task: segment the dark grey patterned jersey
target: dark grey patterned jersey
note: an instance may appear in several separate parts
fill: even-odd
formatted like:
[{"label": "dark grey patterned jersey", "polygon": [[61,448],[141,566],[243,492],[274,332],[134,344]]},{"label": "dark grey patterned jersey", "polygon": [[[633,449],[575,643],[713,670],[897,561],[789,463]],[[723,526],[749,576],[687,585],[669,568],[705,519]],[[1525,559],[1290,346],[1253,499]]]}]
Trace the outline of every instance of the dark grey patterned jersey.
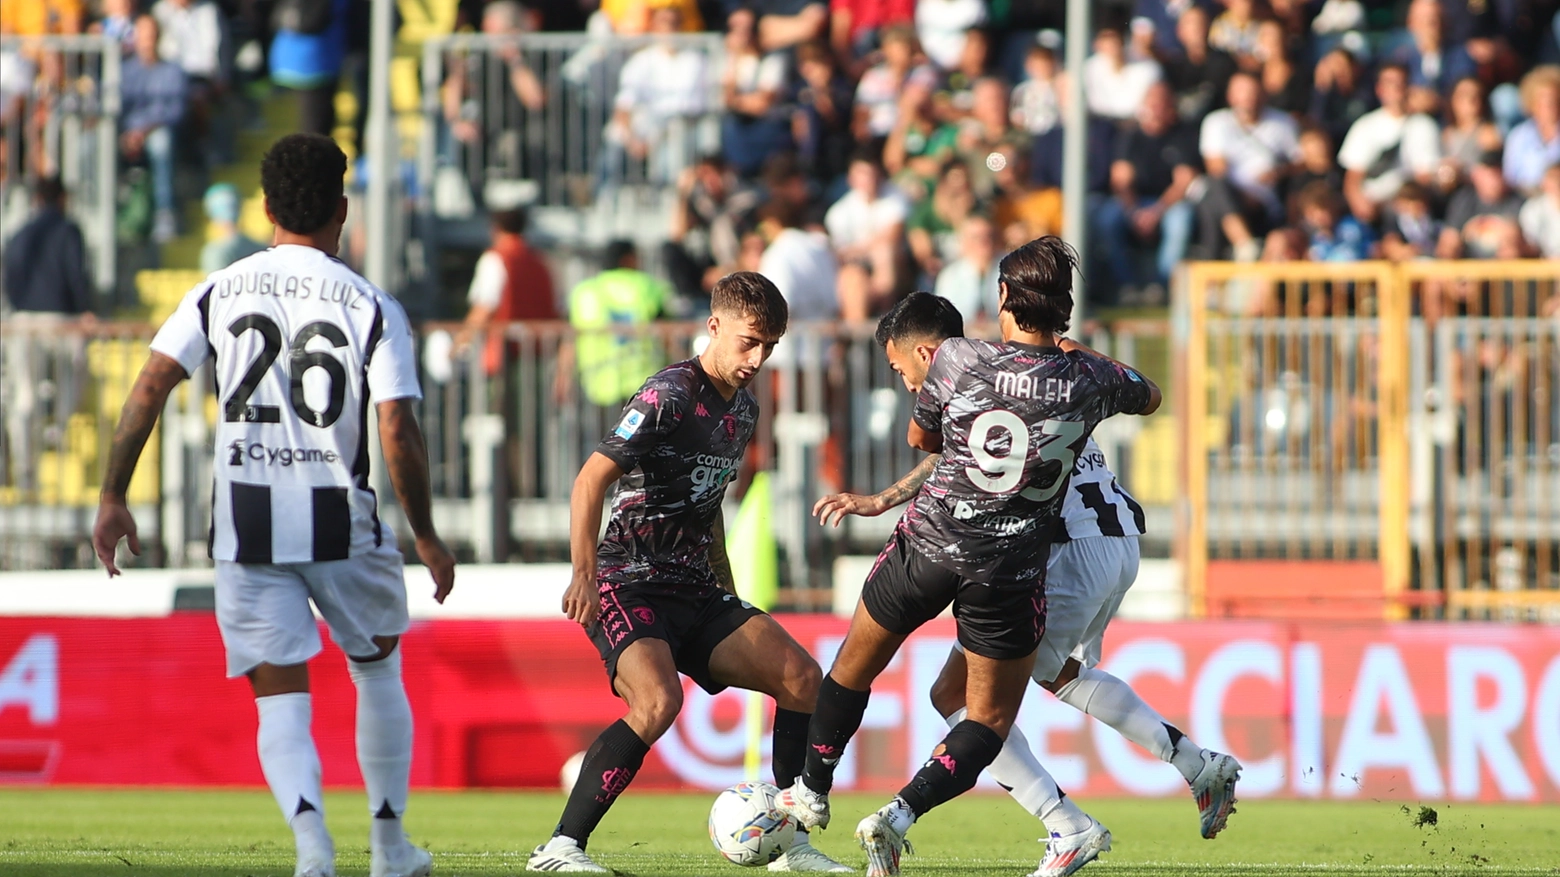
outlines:
[{"label": "dark grey patterned jersey", "polygon": [[913,544],[925,557],[974,581],[997,585],[1041,582],[1049,550],[1049,532],[1061,510],[1069,476],[1095,425],[1113,414],[1140,412],[1150,402],[1150,386],[1137,372],[1090,353],[951,337],[939,347],[917,400],[913,418],[922,429],[943,434],[942,459],[908,509],[900,524]]},{"label": "dark grey patterned jersey", "polygon": [[715,517],[720,514],[726,486],[735,476],[756,423],[758,404],[751,391],[739,390],[729,402],[720,395],[696,359],[677,363],[651,376],[625,407],[618,425],[596,449],[625,471],[613,502],[606,534],[598,550],[598,581],[605,585],[646,584],[664,587],[705,587],[717,584],[707,559]]}]

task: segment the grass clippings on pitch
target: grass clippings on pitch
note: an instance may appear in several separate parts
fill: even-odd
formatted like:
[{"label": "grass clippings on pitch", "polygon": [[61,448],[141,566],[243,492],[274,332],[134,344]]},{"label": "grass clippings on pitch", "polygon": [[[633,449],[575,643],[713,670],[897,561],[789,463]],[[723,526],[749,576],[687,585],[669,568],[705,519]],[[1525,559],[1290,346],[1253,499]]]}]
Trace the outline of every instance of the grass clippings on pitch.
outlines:
[{"label": "grass clippings on pitch", "polygon": [[[1263,801],[1242,801],[1225,834],[1211,843],[1197,837],[1195,812],[1189,800],[1109,800],[1083,803],[1114,832],[1114,850],[1080,874],[1119,877],[1390,875],[1560,876],[1560,808],[1539,806]],[[0,876],[26,877],[291,877],[293,843],[269,794],[257,791],[89,790],[12,787],[0,791]],[[434,851],[436,877],[496,877],[521,874],[530,849],[549,835],[564,800],[556,793],[414,793],[407,824],[414,841]],[[724,863],[709,845],[704,824],[713,795],[630,793],[613,808],[589,847],[602,864],[634,877],[759,874]],[[920,855],[905,859],[905,877],[1022,877],[1034,868],[1040,852],[1038,824],[1004,797],[970,796],[932,812],[910,835]],[[367,807],[360,794],[334,792],[327,797],[327,818],[338,845],[338,873],[344,877],[367,874]],[[877,797],[841,795],[834,801],[835,826],[815,836],[818,847],[860,869],[865,861],[850,837],[856,819],[883,802]]]}]

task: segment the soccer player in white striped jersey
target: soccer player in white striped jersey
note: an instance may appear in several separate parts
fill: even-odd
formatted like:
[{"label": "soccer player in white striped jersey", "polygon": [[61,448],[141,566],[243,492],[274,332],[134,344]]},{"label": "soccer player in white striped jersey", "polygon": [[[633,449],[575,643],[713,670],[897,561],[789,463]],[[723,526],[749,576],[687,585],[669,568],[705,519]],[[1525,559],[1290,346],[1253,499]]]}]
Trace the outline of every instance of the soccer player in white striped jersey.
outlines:
[{"label": "soccer player in white striped jersey", "polygon": [[[1136,577],[1145,522],[1142,507],[1118,485],[1098,445],[1090,438],[1074,465],[1060,520],[1054,525],[1045,586],[1045,625],[1031,678],[1063,701],[1103,722],[1177,768],[1187,780],[1200,811],[1201,835],[1210,839],[1223,829],[1236,801],[1234,792],[1241,765],[1231,756],[1200,748],[1149,706],[1124,681],[1098,668],[1104,631]],[[1048,837],[1046,854],[1032,877],[1063,877],[1074,873],[1110,847],[1110,832],[1074,804],[1039,763],[1016,725],[988,772],[1027,810],[1045,823]],[[876,337],[909,390],[916,393],[942,340],[963,335],[962,318],[950,302],[929,293],[914,292],[881,319]],[[932,473],[939,456],[933,454],[891,488],[872,496],[837,494],[820,499],[813,510],[823,524],[837,526],[846,515],[874,516],[909,500]],[[934,705],[952,726],[964,719],[965,656],[957,642],[930,694]],[[1064,340],[1063,349],[1080,345]]]},{"label": "soccer player in white striped jersey", "polygon": [[371,877],[426,877],[432,857],[409,842],[400,823],[407,802],[413,728],[397,643],[409,625],[402,560],[393,531],[381,525],[369,479],[368,406],[372,400],[390,479],[442,603],[454,584],[454,559],[431,524],[427,451],[413,411],[420,396],[410,326],[399,304],[335,258],[348,205],[342,191],[346,157],[330,138],[294,133],[274,143],[260,166],[267,213],[276,227],[273,247],[211,275],[188,294],[152,341],[150,355],[125,404],[110,453],[94,536],[95,551],[112,576],[119,574],[115,553],[122,538],[136,555],[142,550],[124,497],[136,463],[171,390],[212,359],[219,404],[210,549],[216,568],[216,612],[231,677],[248,676],[259,714],[258,749],[263,773],[296,838],[296,877],[334,876],[334,844],[324,825],[320,762],[310,731],[309,660],[322,650],[311,599],[343,652],[357,692],[357,755],[369,798]]}]

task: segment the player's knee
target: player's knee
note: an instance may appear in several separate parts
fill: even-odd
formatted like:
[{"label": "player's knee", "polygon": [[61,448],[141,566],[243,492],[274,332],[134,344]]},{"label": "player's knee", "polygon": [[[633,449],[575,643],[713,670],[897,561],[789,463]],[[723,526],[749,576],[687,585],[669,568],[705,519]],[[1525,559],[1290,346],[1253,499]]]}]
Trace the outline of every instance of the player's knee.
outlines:
[{"label": "player's knee", "polygon": [[1045,689],[1054,695],[1059,695],[1062,690],[1076,679],[1081,669],[1081,664],[1076,660],[1069,657],[1054,679],[1047,682],[1038,683]]},{"label": "player's knee", "polygon": [[788,655],[785,667],[784,688],[796,699],[811,702],[815,702],[822,679],[822,671],[817,662],[804,652]]},{"label": "player's knee", "polygon": [[966,720],[973,721],[990,729],[1005,741],[1013,726],[1016,716],[1010,711],[995,709],[980,709],[974,706],[970,706],[966,715]]},{"label": "player's knee", "polygon": [[964,688],[962,679],[949,678],[947,673],[938,677],[931,687],[929,694],[931,703],[941,716],[946,717],[952,714],[964,706]]},{"label": "player's knee", "polygon": [[655,738],[665,733],[675,721],[683,705],[683,694],[680,686],[659,686],[636,697],[630,708],[630,713],[634,718],[629,724],[648,730]]},{"label": "player's knee", "polygon": [[379,655],[369,658],[361,658],[349,657],[347,664],[350,678],[356,683],[378,678],[400,677],[402,669],[401,651],[392,645],[387,653],[382,649]]}]

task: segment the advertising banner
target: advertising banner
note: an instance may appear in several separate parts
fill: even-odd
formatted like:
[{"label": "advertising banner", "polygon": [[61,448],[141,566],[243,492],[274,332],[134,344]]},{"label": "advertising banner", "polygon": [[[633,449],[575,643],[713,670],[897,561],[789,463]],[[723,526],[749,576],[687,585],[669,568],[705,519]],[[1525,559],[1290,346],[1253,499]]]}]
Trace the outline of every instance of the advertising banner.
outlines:
[{"label": "advertising banner", "polygon": [[[1233,622],[1121,623],[1111,626],[1102,667],[1129,682],[1172,723],[1201,745],[1234,753],[1246,764],[1241,796],[1560,802],[1560,628],[1482,624],[1343,624]],[[263,782],[255,752],[255,706],[245,681],[224,679],[221,641],[210,615],[180,613],[166,618],[0,618],[0,783],[260,786]],[[561,766],[622,713],[593,650],[577,626],[565,621],[418,621],[404,639],[406,680],[418,726],[412,780],[420,787],[557,787]],[[954,639],[953,622],[938,619],[913,637],[877,684],[862,728],[837,775],[841,789],[891,791],[903,784],[947,729],[926,698]],[[1098,722],[1032,687],[1019,724],[1063,789],[1083,797],[1185,794],[1180,774]],[[655,747],[635,787],[715,789],[742,779],[746,737],[739,691],[710,695],[687,682],[684,710],[673,729]],[[314,727],[328,785],[360,784],[353,748],[355,697],[340,653],[331,647],[313,663]],[[827,669],[848,622],[829,616],[788,616],[780,620]]]}]

